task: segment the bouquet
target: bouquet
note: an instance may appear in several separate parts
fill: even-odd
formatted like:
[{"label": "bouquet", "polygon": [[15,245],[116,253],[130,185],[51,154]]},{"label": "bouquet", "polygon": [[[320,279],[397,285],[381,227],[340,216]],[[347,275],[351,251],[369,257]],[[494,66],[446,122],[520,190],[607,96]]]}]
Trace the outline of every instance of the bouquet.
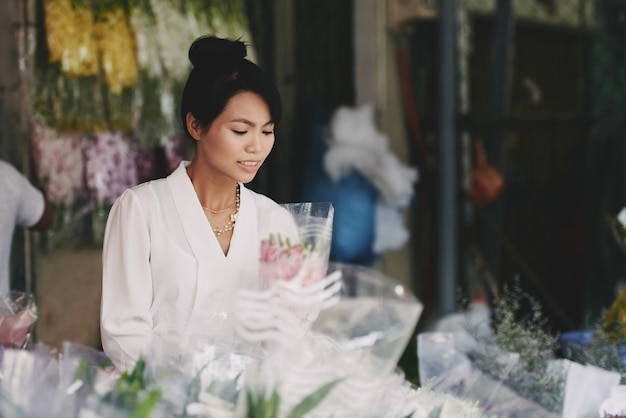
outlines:
[{"label": "bouquet", "polygon": [[[410,416],[417,411],[417,403],[408,402],[414,398],[406,386],[404,376],[396,370],[397,362],[405,347],[423,307],[410,292],[393,280],[364,267],[329,262],[325,276],[315,284],[304,286],[297,278],[302,290],[320,285],[316,298],[305,292],[289,294],[291,306],[305,306],[313,301],[318,303],[319,308],[313,321],[304,327],[301,322],[293,323],[293,310],[275,308],[275,301],[266,290],[259,291],[257,295],[245,295],[240,306],[242,336],[266,343],[263,361],[253,368],[245,387],[246,399],[244,411],[278,408],[277,416],[282,417],[306,407],[311,417],[345,416],[366,417],[395,416],[385,414],[395,410],[399,416]],[[280,278],[272,286],[280,286],[282,282],[293,283]]]},{"label": "bouquet", "polygon": [[[620,373],[610,368],[598,367],[597,359],[577,357],[577,361],[557,357],[559,337],[545,330],[545,322],[538,303],[517,286],[511,289],[506,287],[495,298],[493,304],[495,322],[491,324],[488,312],[474,319],[474,323],[461,323],[451,327],[451,321],[442,321],[435,332],[423,333],[418,336],[419,378],[435,391],[452,394],[461,399],[477,402],[483,412],[499,416],[589,417],[596,414],[600,404],[614,386],[620,383]],[[490,324],[488,331],[477,332],[476,325]],[[521,311],[522,303],[525,299],[531,308],[529,312]],[[610,353],[606,346],[596,352]]]},{"label": "bouquet", "polygon": [[260,276],[261,289],[267,289],[278,281],[294,282],[305,287],[319,282],[325,275],[329,259],[334,209],[331,203],[309,203],[282,204],[282,206],[293,216],[297,229],[297,236],[284,236],[280,233],[270,234],[268,238],[261,241]]},{"label": "bouquet", "polygon": [[37,308],[34,297],[31,293],[27,293],[15,291],[12,291],[7,294],[0,295],[0,346],[11,348],[26,348],[30,340],[30,332],[38,317]]},{"label": "bouquet", "polygon": [[271,302],[271,308],[285,311],[276,315],[285,325],[290,324],[304,332],[316,318],[323,305],[323,289],[331,284],[332,279],[326,282],[323,281],[328,268],[334,209],[331,203],[308,203],[283,204],[282,207],[292,215],[296,228],[289,236],[284,233],[272,233],[260,242],[260,289],[266,292],[256,295],[242,292],[243,297],[261,295]]}]

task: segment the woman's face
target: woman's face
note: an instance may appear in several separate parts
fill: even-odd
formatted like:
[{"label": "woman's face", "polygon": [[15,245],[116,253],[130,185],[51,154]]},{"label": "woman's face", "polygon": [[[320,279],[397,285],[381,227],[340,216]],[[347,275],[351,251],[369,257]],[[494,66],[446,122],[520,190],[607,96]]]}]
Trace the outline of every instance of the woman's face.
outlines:
[{"label": "woman's face", "polygon": [[223,112],[213,121],[208,130],[200,130],[192,121],[190,132],[198,142],[196,160],[203,165],[203,169],[219,177],[229,178],[238,182],[247,183],[253,180],[257,172],[271,151],[275,141],[274,132],[274,126],[267,104],[261,96],[248,90],[234,95],[228,102]]}]

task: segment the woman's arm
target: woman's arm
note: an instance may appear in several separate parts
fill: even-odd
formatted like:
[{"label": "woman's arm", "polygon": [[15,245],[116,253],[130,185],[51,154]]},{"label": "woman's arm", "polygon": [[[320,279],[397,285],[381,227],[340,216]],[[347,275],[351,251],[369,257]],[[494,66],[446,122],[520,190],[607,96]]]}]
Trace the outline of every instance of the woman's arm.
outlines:
[{"label": "woman's arm", "polygon": [[103,268],[101,314],[101,335],[104,352],[109,356],[117,368],[124,370],[132,367],[142,353],[148,353],[152,339],[152,318],[150,310],[152,302],[152,278],[150,264],[150,237],[147,219],[136,193],[132,190],[127,190],[115,203],[110,211],[105,232],[103,248]]}]

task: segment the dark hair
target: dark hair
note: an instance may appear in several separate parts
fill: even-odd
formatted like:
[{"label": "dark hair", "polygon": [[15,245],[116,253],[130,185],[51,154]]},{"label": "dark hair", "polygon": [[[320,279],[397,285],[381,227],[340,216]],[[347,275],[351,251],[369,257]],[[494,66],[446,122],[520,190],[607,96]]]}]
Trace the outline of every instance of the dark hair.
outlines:
[{"label": "dark hair", "polygon": [[282,114],[282,104],[279,92],[271,79],[255,64],[246,58],[247,53],[246,46],[242,41],[225,39],[212,36],[205,36],[197,39],[193,42],[189,50],[189,58],[193,66],[183,91],[180,112],[183,130],[187,136],[191,137],[186,124],[186,116],[190,112],[203,127],[208,128],[223,110],[230,99],[239,92],[250,91],[259,94],[267,103],[272,120],[275,124],[279,124]]}]

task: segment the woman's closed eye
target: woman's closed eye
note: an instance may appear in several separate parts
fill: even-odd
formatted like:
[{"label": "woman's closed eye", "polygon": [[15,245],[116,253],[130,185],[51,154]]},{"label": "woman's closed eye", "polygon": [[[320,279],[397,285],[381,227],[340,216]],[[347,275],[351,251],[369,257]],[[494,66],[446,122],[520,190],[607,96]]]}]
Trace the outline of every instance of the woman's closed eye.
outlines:
[{"label": "woman's closed eye", "polygon": [[[231,131],[237,135],[241,136],[245,135],[248,131],[233,130]],[[262,134],[266,136],[269,136],[274,134],[274,131],[272,130],[266,130],[262,131]]]}]

